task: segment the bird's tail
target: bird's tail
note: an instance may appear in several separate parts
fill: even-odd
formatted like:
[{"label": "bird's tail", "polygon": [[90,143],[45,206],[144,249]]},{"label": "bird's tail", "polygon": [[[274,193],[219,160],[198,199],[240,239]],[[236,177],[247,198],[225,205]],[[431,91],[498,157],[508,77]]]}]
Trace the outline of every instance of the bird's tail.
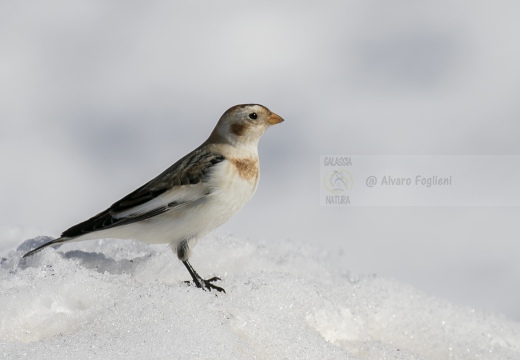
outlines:
[{"label": "bird's tail", "polygon": [[61,237],[56,239],[39,246],[36,248],[26,253],[22,258],[25,258],[32,255],[49,246],[58,245],[63,243],[71,239],[69,238],[63,238]]}]

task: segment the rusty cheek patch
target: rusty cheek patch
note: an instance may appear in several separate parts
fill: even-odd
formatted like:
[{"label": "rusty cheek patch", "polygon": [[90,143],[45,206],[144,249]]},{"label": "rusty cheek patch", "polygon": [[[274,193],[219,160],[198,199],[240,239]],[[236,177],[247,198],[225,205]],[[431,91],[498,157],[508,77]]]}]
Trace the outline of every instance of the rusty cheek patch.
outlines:
[{"label": "rusty cheek patch", "polygon": [[247,130],[247,126],[248,125],[235,123],[231,125],[230,129],[233,134],[237,136],[242,136],[245,132]]},{"label": "rusty cheek patch", "polygon": [[245,180],[249,181],[258,178],[258,162],[253,160],[247,159],[232,159],[231,162],[234,166],[239,176]]}]

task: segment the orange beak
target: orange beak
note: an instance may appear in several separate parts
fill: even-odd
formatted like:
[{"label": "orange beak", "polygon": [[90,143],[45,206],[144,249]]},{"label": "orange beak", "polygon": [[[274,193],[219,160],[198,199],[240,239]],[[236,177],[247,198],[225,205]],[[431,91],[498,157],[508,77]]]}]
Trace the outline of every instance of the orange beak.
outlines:
[{"label": "orange beak", "polygon": [[278,115],[274,113],[272,113],[268,116],[267,121],[268,123],[272,125],[274,125],[280,123],[284,121],[285,120]]}]

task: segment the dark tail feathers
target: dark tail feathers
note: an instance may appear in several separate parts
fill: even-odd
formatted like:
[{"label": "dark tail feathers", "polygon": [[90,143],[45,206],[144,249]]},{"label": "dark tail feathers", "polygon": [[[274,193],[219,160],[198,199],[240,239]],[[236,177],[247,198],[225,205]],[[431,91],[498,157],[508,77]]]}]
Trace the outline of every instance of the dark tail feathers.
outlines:
[{"label": "dark tail feathers", "polygon": [[25,258],[32,255],[49,246],[56,245],[60,244],[68,240],[67,238],[63,238],[59,237],[61,238],[56,239],[42,245],[41,245],[25,254],[22,258]]}]

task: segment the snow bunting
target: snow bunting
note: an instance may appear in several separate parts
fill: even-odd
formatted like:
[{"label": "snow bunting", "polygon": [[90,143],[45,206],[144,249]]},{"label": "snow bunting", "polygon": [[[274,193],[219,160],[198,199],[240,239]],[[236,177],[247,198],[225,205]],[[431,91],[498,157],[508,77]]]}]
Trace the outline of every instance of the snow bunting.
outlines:
[{"label": "snow bunting", "polygon": [[259,179],[258,143],[261,136],[269,126],[283,122],[282,118],[265,107],[257,104],[246,104],[233,106],[223,114],[210,136],[203,144],[177,162],[155,178],[115,203],[106,210],[64,231],[60,237],[27,253],[24,257],[29,256],[46,247],[76,241],[106,238],[135,239],[154,244],[167,242],[186,267],[197,287],[210,290],[225,291],[220,287],[212,283],[220,279],[216,277],[206,280],[199,276],[189,262],[191,250],[196,244],[198,239],[229,220],[251,198],[257,187]]}]

